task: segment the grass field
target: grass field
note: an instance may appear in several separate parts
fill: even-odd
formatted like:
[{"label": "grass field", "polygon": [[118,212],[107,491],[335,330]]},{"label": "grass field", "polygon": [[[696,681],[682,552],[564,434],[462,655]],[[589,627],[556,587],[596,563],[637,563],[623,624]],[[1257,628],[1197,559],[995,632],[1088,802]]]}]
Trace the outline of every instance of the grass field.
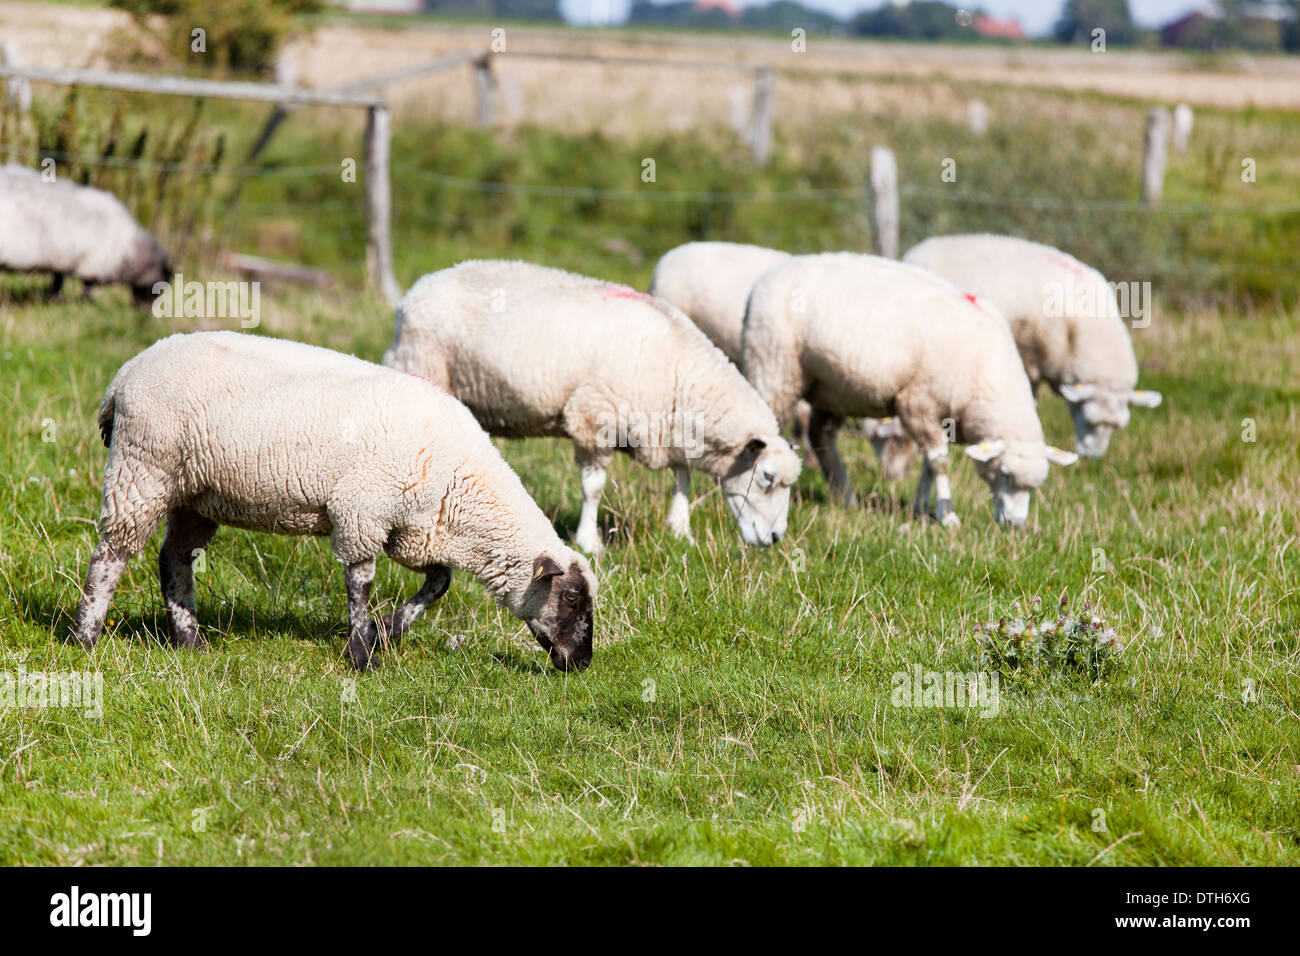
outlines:
[{"label": "grass field", "polygon": [[[92,424],[102,389],[121,361],[172,328],[163,320],[135,317],[118,297],[91,305],[31,305],[21,283],[0,312],[0,630],[8,673],[95,670],[103,675],[102,718],[63,708],[0,708],[0,863],[847,863],[1292,864],[1300,861],[1300,598],[1296,572],[1297,316],[1174,315],[1138,336],[1146,386],[1163,390],[1167,404],[1135,419],[1104,460],[1054,474],[1036,500],[1028,533],[997,531],[984,488],[967,466],[956,469],[957,532],[907,523],[908,488],[881,484],[865,442],[851,443],[850,467],[866,502],[852,513],[829,506],[820,474],[801,477],[787,537],[772,551],[743,550],[716,490],[697,478],[694,548],[664,534],[669,479],[616,462],[607,502],[615,542],[598,566],[602,582],[595,663],[578,677],[554,672],[520,626],[463,576],[376,673],[358,677],[345,666],[342,574],[323,542],[221,530],[199,577],[199,612],[212,648],[193,655],[168,649],[153,564],[158,538],[123,578],[106,639],[92,656],[63,645],[93,537],[104,451]],[[982,669],[974,624],[999,618],[1014,599],[1065,594],[1100,608],[1126,644],[1117,669],[1098,682],[1067,674],[1003,685],[1001,712],[891,707],[891,674]],[[576,525],[577,481],[567,447],[541,440],[501,446],[541,504],[563,530]],[[300,299],[286,310],[310,318],[317,338],[377,358],[389,334],[387,311],[370,301]],[[386,606],[412,592],[415,577],[382,561],[375,599]],[[1048,433],[1066,443],[1069,419],[1055,398],[1043,405]],[[1257,422],[1257,442],[1242,441],[1242,419]]]},{"label": "grass field", "polygon": [[[931,233],[990,227],[1060,244],[1122,281],[1152,280],[1159,304],[1149,327],[1133,331],[1144,387],[1164,392],[1161,408],[1137,411],[1104,460],[1053,471],[1020,534],[996,528],[986,488],[962,457],[953,472],[961,527],[951,532],[909,519],[912,483],[883,483],[864,439],[842,440],[861,506],[835,509],[815,468],[799,478],[786,537],[773,550],[744,549],[716,488],[696,478],[692,546],[664,532],[671,480],[616,460],[602,510],[613,542],[596,567],[601,581],[594,665],[578,676],[554,672],[525,629],[462,575],[374,673],[358,676],[345,664],[343,575],[324,542],[220,530],[196,579],[206,653],[170,650],[155,571],[158,535],[122,578],[104,640],[91,656],[65,644],[94,536],[105,460],[94,417],[106,385],[124,360],[169,332],[238,323],[157,318],[131,311],[121,290],[46,303],[38,279],[0,278],[0,696],[7,676],[93,671],[102,677],[102,710],[0,704],[0,864],[874,863],[893,864],[1300,864],[1299,314],[1297,113],[1199,108],[1192,150],[1171,156],[1162,210],[1133,210],[1145,105],[1100,94],[985,86],[993,121],[982,139],[965,128],[966,90],[955,80],[899,75],[854,93],[855,118],[778,119],[772,163],[758,170],[730,131],[467,130],[443,120],[398,119],[394,146],[395,264],[402,283],[468,256],[523,257],[645,286],[657,255],[679,242],[710,236],[806,250],[870,247],[863,183],[871,145],[888,142],[900,156],[904,247]],[[359,187],[338,182],[339,157],[360,155],[356,117],[295,113],[264,156],[231,225],[224,178],[159,174],[167,161],[239,163],[266,112],[211,104],[198,114],[156,101],[82,93],[77,102],[42,93],[33,118],[2,117],[0,144],[30,163],[45,152],[122,157],[136,143],[140,165],[61,165],[61,174],[114,187],[157,228],[189,278],[214,278],[208,254],[225,231],[235,249],[333,269],[339,292],[263,289],[261,333],[300,339],[377,360],[391,337],[392,311],[361,289],[365,237]],[[1001,674],[1000,710],[895,706],[896,673],[991,671],[976,628],[1040,597],[1050,610],[1062,595],[1105,616],[1125,647],[1102,677],[1068,670]],[[537,439],[499,445],[563,535],[576,527],[580,492],[569,446]],[[381,611],[414,592],[416,578],[381,559],[374,600]],[[1049,439],[1068,447],[1073,433],[1062,402],[1048,396],[1040,409]],[[635,197],[644,156],[658,159],[659,182]],[[654,190],[700,191],[704,199],[666,202]],[[938,180],[943,158],[957,158],[958,182]],[[1258,161],[1258,181],[1242,183],[1241,157]]]}]

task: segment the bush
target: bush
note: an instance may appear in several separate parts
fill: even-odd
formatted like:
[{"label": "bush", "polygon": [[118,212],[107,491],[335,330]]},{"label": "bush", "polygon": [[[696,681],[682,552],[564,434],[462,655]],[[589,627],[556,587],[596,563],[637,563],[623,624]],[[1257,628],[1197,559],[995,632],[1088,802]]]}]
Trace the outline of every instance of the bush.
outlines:
[{"label": "bush", "polygon": [[[109,5],[130,13],[149,49],[139,44],[129,55],[132,59],[152,58],[168,64],[191,66],[204,71],[234,72],[258,75],[268,73],[273,66],[277,53],[294,27],[294,15],[318,12],[324,7],[323,0],[109,0]],[[194,36],[197,30],[204,31],[201,37]]]}]

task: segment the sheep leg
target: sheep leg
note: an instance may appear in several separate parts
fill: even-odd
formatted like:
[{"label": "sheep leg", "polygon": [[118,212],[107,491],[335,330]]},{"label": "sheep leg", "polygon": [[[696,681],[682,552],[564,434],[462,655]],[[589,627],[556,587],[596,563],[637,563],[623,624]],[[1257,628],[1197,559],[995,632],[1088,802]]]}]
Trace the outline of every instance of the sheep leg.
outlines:
[{"label": "sheep leg", "polygon": [[415,595],[382,619],[382,631],[390,640],[399,637],[413,624],[416,619],[446,593],[451,581],[451,570],[447,566],[435,564],[421,569],[426,575],[424,583]]},{"label": "sheep leg", "polygon": [[173,646],[196,649],[202,646],[195,607],[195,595],[193,581],[193,563],[197,553],[211,540],[217,529],[217,524],[190,510],[181,508],[170,511],[167,521],[167,531],[158,557],[159,579],[164,602],[168,612],[169,637]]},{"label": "sheep leg", "polygon": [[935,518],[946,527],[956,527],[960,525],[960,519],[953,509],[949,472],[949,461],[946,444],[927,450],[925,457],[928,469],[933,476],[935,495]]},{"label": "sheep leg", "polygon": [[837,446],[837,433],[844,421],[843,417],[830,414],[814,407],[810,418],[809,429],[813,450],[820,466],[826,477],[832,498],[837,503],[850,508],[856,503],[856,498]]},{"label": "sheep leg", "polygon": [[72,636],[86,649],[93,648],[101,634],[110,602],[128,561],[142,550],[167,510],[166,502],[171,496],[171,487],[167,477],[145,467],[122,446],[115,434],[105,475],[103,505],[99,524],[101,537],[91,557],[82,591],[82,598]]},{"label": "sheep leg", "polygon": [[689,528],[690,510],[690,496],[691,474],[688,466],[673,466],[674,492],[667,518],[667,525],[670,531],[677,536],[685,538],[688,542],[693,541]]},{"label": "sheep leg", "polygon": [[810,466],[817,461],[810,439],[810,428],[812,409],[806,400],[801,399],[796,402],[794,412],[792,427],[792,435],[795,440],[795,444],[800,448],[806,463]]},{"label": "sheep leg", "polygon": [[72,637],[88,650],[94,647],[102,631],[110,602],[132,552],[116,548],[101,540],[92,554],[82,592],[82,597]]},{"label": "sheep leg", "polygon": [[347,594],[349,621],[349,634],[347,648],[352,664],[359,670],[363,671],[376,662],[379,639],[378,628],[368,615],[368,603],[375,573],[375,559],[371,557],[345,566],[345,583]]},{"label": "sheep leg", "polygon": [[59,297],[61,293],[65,277],[63,273],[55,271],[51,275],[51,282],[47,293],[49,298],[54,299]]},{"label": "sheep leg", "polygon": [[578,448],[575,456],[580,469],[583,500],[578,527],[572,539],[577,547],[593,555],[598,555],[605,549],[597,521],[599,504],[606,482],[606,469],[609,459]]},{"label": "sheep leg", "polygon": [[930,459],[928,455],[923,458],[922,470],[912,506],[912,513],[914,518],[924,518],[928,512],[934,475],[931,469]]},{"label": "sheep leg", "polygon": [[88,303],[93,301],[93,295],[96,285],[95,281],[89,280],[82,280],[82,300]]}]

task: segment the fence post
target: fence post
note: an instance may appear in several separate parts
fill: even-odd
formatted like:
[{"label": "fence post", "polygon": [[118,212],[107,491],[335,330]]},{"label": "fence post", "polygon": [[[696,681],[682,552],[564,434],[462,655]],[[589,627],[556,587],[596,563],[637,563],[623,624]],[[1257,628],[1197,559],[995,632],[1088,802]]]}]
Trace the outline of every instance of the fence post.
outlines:
[{"label": "fence post", "polygon": [[987,105],[980,99],[971,100],[968,106],[968,121],[970,130],[977,135],[982,135],[987,131],[989,113]]},{"label": "fence post", "polygon": [[[6,95],[10,104],[17,108],[22,113],[30,112],[32,100],[30,80],[25,77],[10,77],[6,83]],[[22,65],[22,59],[18,45],[15,41],[6,39],[0,45],[0,65],[17,67]]]},{"label": "fence post", "polygon": [[897,166],[894,154],[889,148],[877,146],[872,149],[870,170],[871,190],[873,198],[872,220],[873,236],[873,247],[875,254],[889,258],[897,258],[899,253],[899,207]]},{"label": "fence post", "polygon": [[766,163],[770,149],[774,87],[774,74],[768,67],[760,67],[756,74],[755,81],[751,148],[754,161],[760,166]]},{"label": "fence post", "polygon": [[1173,113],[1173,148],[1180,153],[1186,152],[1193,126],[1193,111],[1187,103],[1179,103]]},{"label": "fence post", "polygon": [[475,122],[478,127],[489,127],[493,125],[495,109],[495,83],[490,64],[490,55],[484,55],[474,60],[475,100]]},{"label": "fence post", "polygon": [[394,307],[401,298],[401,290],[393,273],[391,225],[391,190],[389,174],[389,164],[391,133],[391,117],[386,105],[369,106],[366,134],[366,194],[368,221],[367,263],[371,283]]},{"label": "fence post", "polygon": [[748,91],[743,87],[737,86],[730,89],[729,112],[729,125],[738,137],[744,138],[749,122],[747,96]]},{"label": "fence post", "polygon": [[1162,193],[1167,151],[1167,142],[1169,134],[1170,118],[1168,110],[1161,106],[1148,111],[1144,145],[1144,152],[1142,172],[1142,201],[1148,206],[1154,206],[1159,203]]}]

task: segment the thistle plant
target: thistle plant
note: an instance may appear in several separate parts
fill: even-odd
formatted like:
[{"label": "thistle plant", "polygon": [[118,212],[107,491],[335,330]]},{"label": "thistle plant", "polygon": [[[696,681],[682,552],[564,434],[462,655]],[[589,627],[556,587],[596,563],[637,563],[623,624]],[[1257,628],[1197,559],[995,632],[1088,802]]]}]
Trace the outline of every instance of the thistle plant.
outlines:
[{"label": "thistle plant", "polygon": [[1096,681],[1107,675],[1117,663],[1116,658],[1124,650],[1116,627],[1109,626],[1099,611],[1086,601],[1077,614],[1070,610],[1068,598],[1063,594],[1054,613],[1045,612],[1041,597],[1035,596],[1024,610],[1018,600],[1012,603],[1010,615],[986,624],[976,624],[975,631],[986,661],[1007,677],[1017,677],[1021,683],[1031,683],[1056,675],[1076,674]]}]

